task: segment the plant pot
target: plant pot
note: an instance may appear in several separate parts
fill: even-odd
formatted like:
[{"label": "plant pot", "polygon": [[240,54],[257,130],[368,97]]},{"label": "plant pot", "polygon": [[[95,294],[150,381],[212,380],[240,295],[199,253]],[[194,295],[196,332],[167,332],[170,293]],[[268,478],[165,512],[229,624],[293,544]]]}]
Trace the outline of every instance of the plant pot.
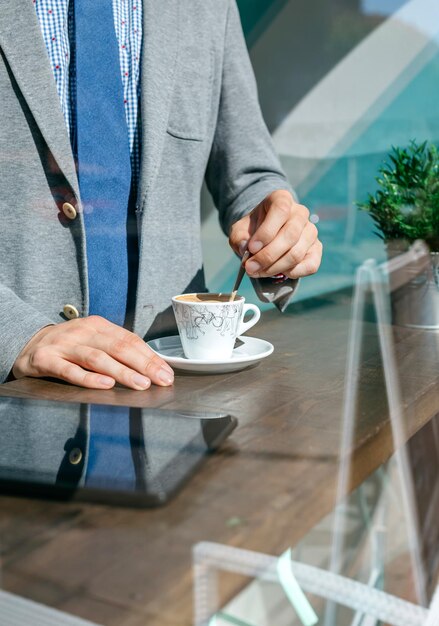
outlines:
[{"label": "plant pot", "polygon": [[[392,313],[393,323],[396,325],[439,331],[439,252],[430,252],[431,263],[425,272],[418,274],[413,270],[413,278],[403,286],[392,293]],[[394,256],[395,248],[389,250],[389,256]],[[408,272],[410,275],[410,268]]]}]

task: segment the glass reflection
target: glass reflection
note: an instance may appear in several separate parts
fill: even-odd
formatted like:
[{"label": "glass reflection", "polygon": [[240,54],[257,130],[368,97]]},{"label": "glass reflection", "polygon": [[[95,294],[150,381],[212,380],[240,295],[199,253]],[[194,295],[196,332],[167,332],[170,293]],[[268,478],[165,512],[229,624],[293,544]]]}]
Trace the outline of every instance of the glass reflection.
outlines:
[{"label": "glass reflection", "polygon": [[187,411],[169,411],[157,409],[131,409],[120,406],[73,404],[18,398],[0,398],[0,428],[3,435],[0,440],[0,487],[3,491],[34,495],[72,497],[109,503],[151,506],[166,503],[199,466],[206,454],[215,450],[226,438],[236,426],[236,419],[224,413]]}]

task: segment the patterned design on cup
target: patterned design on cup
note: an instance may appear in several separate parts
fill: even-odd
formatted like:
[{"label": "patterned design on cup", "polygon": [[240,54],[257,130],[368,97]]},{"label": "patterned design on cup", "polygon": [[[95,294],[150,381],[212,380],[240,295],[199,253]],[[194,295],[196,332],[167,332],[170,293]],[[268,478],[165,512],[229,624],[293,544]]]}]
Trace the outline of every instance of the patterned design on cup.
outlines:
[{"label": "patterned design on cup", "polygon": [[179,306],[175,307],[175,312],[177,323],[181,333],[185,333],[187,340],[195,340],[201,335],[205,335],[209,328],[214,328],[217,333],[223,337],[225,336],[236,337],[238,326],[240,321],[242,306],[242,302],[239,303],[212,308],[206,305],[197,305],[191,308]]}]

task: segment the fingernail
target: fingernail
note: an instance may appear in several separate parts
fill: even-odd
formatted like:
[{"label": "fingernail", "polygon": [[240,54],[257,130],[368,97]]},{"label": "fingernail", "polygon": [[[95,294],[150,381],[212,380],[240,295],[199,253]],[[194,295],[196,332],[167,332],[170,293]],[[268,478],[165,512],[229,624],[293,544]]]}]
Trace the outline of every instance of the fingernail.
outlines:
[{"label": "fingernail", "polygon": [[263,243],[260,241],[252,241],[251,243],[250,241],[249,247],[252,254],[255,254],[260,251],[263,247]]},{"label": "fingernail", "polygon": [[169,371],[163,367],[163,368],[160,369],[158,373],[158,377],[159,381],[165,385],[171,385],[174,381],[174,375],[169,373]]},{"label": "fingernail", "polygon": [[136,374],[132,376],[132,381],[135,386],[140,388],[141,389],[146,389],[150,387],[151,381],[147,378],[139,374]]},{"label": "fingernail", "polygon": [[248,244],[248,240],[244,240],[240,242],[238,249],[239,253],[241,257],[243,256],[247,249]]},{"label": "fingernail", "polygon": [[100,376],[98,380],[100,384],[104,385],[105,386],[113,386],[115,382],[112,378],[104,376]]},{"label": "fingernail", "polygon": [[246,265],[246,269],[249,274],[254,274],[258,272],[261,268],[260,264],[254,261],[249,261]]}]

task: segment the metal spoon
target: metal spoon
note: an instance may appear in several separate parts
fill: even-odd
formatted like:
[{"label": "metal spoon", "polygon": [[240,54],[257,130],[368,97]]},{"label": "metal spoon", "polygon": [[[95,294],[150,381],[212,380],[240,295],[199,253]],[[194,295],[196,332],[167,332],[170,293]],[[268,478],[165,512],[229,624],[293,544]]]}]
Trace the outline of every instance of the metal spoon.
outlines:
[{"label": "metal spoon", "polygon": [[231,294],[229,300],[229,302],[233,301],[235,298],[240,285],[245,274],[245,264],[251,255],[251,253],[247,250],[244,254],[242,258],[241,263],[235,283]]}]

